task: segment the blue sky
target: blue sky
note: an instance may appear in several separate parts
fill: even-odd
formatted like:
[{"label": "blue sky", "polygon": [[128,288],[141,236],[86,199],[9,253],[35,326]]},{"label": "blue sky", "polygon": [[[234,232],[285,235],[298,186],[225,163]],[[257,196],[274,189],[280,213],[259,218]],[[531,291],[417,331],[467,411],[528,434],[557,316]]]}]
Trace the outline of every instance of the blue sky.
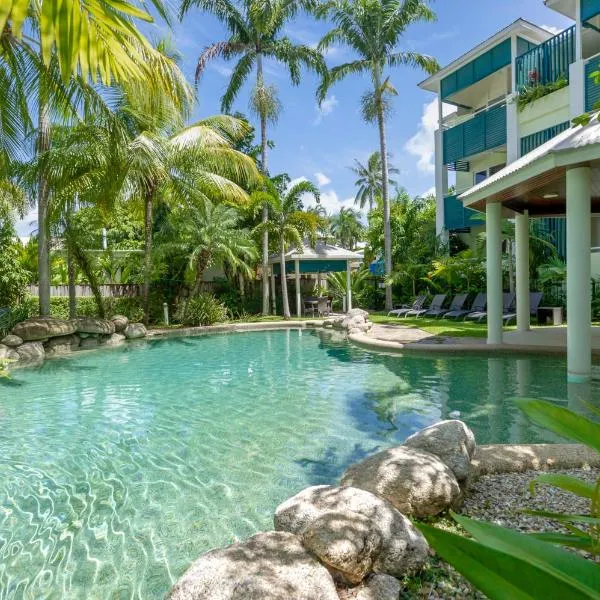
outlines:
[{"label": "blue sky", "polygon": [[[378,149],[377,129],[363,122],[358,111],[360,98],[370,85],[367,78],[353,77],[333,87],[320,111],[314,98],[318,80],[313,74],[305,73],[300,87],[293,87],[285,70],[275,63],[267,63],[266,68],[267,81],[277,86],[284,109],[278,124],[271,129],[270,137],[276,144],[270,155],[270,171],[274,174],[286,171],[293,179],[306,178],[320,184],[323,203],[329,212],[336,212],[342,206],[352,206],[355,192],[353,175],[349,169],[355,159],[365,161],[370,153]],[[400,48],[431,54],[444,66],[521,16],[539,25],[560,29],[570,25],[569,21],[545,6],[542,0],[438,0],[432,4],[438,15],[438,22],[410,27]],[[423,194],[434,186],[433,161],[433,135],[437,111],[431,94],[420,90],[417,85],[424,77],[424,73],[399,67],[391,72],[391,81],[399,92],[388,126],[388,142],[394,165],[402,169],[397,179],[412,195]],[[172,38],[184,58],[183,69],[192,82],[198,56],[204,47],[228,36],[221,25],[208,15],[192,8],[182,23],[176,24]],[[198,89],[198,104],[194,117],[199,118],[219,112],[220,100],[228,81],[231,65],[218,60],[210,66]],[[307,44],[316,44],[329,27],[326,22],[318,22],[302,16],[288,26],[286,34],[295,41]],[[336,47],[328,55],[327,60],[330,66],[349,60],[351,56],[345,49]],[[234,109],[248,113],[248,88],[242,90]],[[20,235],[30,235],[32,214],[19,225]]]}]

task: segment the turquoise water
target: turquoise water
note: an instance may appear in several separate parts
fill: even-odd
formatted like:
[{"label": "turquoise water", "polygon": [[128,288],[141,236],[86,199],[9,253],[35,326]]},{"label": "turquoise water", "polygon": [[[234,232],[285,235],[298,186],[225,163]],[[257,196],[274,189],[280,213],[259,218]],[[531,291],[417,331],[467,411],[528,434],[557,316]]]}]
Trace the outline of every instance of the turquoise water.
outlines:
[{"label": "turquoise water", "polygon": [[143,342],[120,348],[48,361],[41,367],[15,371],[12,382],[0,385],[0,599],[53,598],[67,599],[162,598],[172,583],[200,553],[270,527],[275,505],[307,485],[334,482],[347,465],[375,451],[402,441],[408,434],[458,410],[476,434],[479,443],[552,441],[552,437],[532,426],[514,409],[510,399],[515,393],[546,397],[576,408],[589,398],[599,398],[600,380],[587,387],[567,388],[564,360],[545,357],[495,358],[456,356],[435,358],[391,357],[366,353],[321,333],[293,330],[245,333]]}]

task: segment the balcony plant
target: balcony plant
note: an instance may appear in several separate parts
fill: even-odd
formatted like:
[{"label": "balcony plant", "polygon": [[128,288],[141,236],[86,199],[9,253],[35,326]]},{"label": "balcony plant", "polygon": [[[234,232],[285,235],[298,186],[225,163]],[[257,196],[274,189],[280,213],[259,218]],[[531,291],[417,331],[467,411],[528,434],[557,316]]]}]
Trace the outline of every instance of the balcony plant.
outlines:
[{"label": "balcony plant", "polygon": [[539,76],[538,72],[534,70],[528,74],[528,84],[519,91],[518,100],[518,107],[519,111],[524,110],[530,104],[541,98],[561,89],[567,86],[569,82],[566,77],[562,75],[554,81],[545,84],[539,83]]}]

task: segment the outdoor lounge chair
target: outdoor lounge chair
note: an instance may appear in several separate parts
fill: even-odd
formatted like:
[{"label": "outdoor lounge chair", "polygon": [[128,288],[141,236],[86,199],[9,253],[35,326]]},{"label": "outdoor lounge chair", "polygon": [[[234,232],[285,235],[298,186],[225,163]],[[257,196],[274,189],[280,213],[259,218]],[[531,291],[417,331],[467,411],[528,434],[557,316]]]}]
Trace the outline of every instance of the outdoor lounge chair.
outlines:
[{"label": "outdoor lounge chair", "polygon": [[[515,293],[503,293],[503,314],[505,315],[511,313],[514,309]],[[475,320],[479,322],[487,318],[487,310],[481,311],[475,311],[465,316],[465,320]]]},{"label": "outdoor lounge chair", "polygon": [[[537,310],[541,303],[543,296],[543,292],[530,292],[530,315],[537,315]],[[503,320],[505,325],[509,324],[511,320],[516,319],[517,314],[513,311],[503,315]]]},{"label": "outdoor lounge chair", "polygon": [[416,310],[410,310],[403,316],[406,318],[410,316],[419,317],[424,315],[428,312],[432,310],[440,310],[442,307],[447,296],[447,294],[439,294],[435,295],[429,307]]},{"label": "outdoor lounge chair", "polygon": [[468,294],[461,294],[455,296],[451,303],[449,308],[445,309],[428,309],[424,316],[429,316],[438,318],[449,312],[462,310],[463,307],[467,299]]},{"label": "outdoor lounge chair", "polygon": [[394,315],[399,317],[405,315],[407,311],[414,310],[418,310],[422,309],[427,297],[426,295],[421,295],[416,298],[412,306],[405,306],[389,311],[388,316]]},{"label": "outdoor lounge chair", "polygon": [[465,316],[470,313],[478,311],[485,311],[487,302],[487,297],[486,293],[479,293],[475,298],[472,304],[470,309],[454,310],[448,312],[444,314],[442,318],[453,318],[457,319]]}]

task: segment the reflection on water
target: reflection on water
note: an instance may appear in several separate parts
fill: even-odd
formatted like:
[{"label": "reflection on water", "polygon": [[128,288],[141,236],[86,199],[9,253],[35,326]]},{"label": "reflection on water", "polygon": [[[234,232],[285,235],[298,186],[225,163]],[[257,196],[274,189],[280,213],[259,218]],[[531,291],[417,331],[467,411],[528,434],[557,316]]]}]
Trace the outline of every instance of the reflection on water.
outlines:
[{"label": "reflection on water", "polygon": [[305,331],[273,331],[158,341],[49,361],[34,369],[15,371],[13,381],[0,387],[0,598],[162,598],[175,578],[202,552],[271,526],[273,508],[281,501],[309,484],[334,482],[348,465],[378,450],[401,442],[407,435],[456,411],[474,429],[479,443],[552,441],[553,436],[534,427],[516,410],[510,398],[516,395],[541,396],[583,412],[599,393],[598,379],[586,386],[567,386],[564,360],[544,357],[489,358],[472,356],[398,357],[373,355],[348,346],[342,339]]}]

